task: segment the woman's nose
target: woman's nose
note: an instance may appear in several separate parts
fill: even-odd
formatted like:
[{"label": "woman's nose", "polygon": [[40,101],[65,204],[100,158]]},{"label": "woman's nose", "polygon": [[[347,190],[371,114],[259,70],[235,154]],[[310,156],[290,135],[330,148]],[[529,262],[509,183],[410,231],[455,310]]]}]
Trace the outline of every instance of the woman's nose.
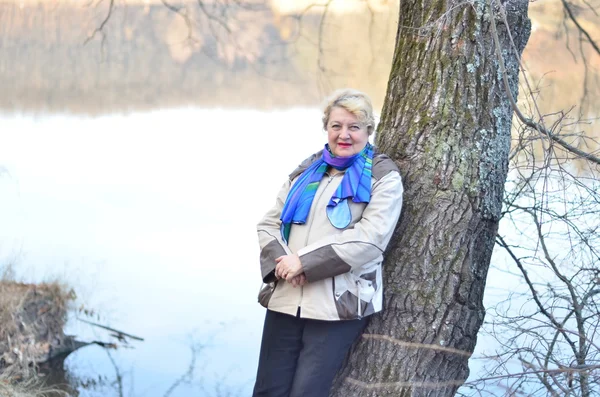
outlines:
[{"label": "woman's nose", "polygon": [[341,133],[340,136],[344,139],[346,139],[350,137],[350,130],[347,128],[343,128]]}]

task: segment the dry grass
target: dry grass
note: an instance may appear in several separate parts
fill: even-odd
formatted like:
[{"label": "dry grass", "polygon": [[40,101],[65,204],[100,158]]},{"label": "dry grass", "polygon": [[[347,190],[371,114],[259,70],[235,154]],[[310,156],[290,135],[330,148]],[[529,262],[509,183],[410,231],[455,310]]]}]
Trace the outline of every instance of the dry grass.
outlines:
[{"label": "dry grass", "polygon": [[37,364],[49,360],[53,349],[59,348],[65,342],[65,336],[63,331],[73,294],[66,286],[58,282],[35,284],[27,284],[13,281],[11,266],[0,268],[0,397],[43,396],[61,396],[65,393],[43,387],[42,380],[37,375]]},{"label": "dry grass", "polygon": [[0,373],[0,397],[66,397],[69,395],[62,391],[44,386],[42,381],[38,378],[32,378],[26,381],[16,382],[6,378]]}]

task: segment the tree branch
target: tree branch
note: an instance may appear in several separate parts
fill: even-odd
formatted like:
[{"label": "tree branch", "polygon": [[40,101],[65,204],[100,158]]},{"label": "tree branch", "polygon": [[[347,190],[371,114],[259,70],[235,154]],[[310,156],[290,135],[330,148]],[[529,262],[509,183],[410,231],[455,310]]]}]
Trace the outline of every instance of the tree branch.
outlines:
[{"label": "tree branch", "polygon": [[512,252],[504,239],[500,235],[496,235],[501,247],[505,248],[521,272],[531,292],[533,298],[541,313],[552,323],[555,328],[560,331],[564,338],[570,346],[575,355],[577,353],[577,348],[574,342],[570,340],[567,334],[552,314],[548,312],[540,300],[537,292],[534,287],[533,283],[519,258]]},{"label": "tree branch", "polygon": [[585,36],[587,40],[595,51],[600,55],[600,47],[596,43],[591,37],[589,33],[580,25],[578,21],[575,17],[570,7],[569,3],[565,0],[561,0],[562,4],[566,11],[568,16],[575,25],[580,32]]},{"label": "tree branch", "polygon": [[[587,160],[600,165],[600,158],[577,148],[571,145],[541,125],[523,115],[518,107],[510,89],[507,73],[503,57],[501,52],[501,48],[496,26],[495,18],[492,14],[491,19],[491,29],[493,38],[495,45],[496,53],[500,66],[500,70],[502,74],[504,86],[511,106],[519,119],[526,125],[536,130],[558,144],[565,149]],[[490,12],[493,12],[491,0],[489,1]]]}]

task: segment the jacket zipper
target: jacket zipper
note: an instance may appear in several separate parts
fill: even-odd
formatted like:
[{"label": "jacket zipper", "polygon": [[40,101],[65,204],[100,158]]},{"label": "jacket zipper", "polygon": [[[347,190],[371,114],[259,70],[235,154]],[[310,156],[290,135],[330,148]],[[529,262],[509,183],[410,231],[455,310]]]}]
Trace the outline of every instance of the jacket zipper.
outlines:
[{"label": "jacket zipper", "polygon": [[[310,211],[309,216],[308,229],[306,234],[304,246],[308,245],[308,240],[312,226],[312,223],[314,219],[314,211]],[[313,201],[313,205],[316,209],[316,204],[318,204],[324,192],[335,176],[336,175],[330,175],[326,185],[320,193],[316,200],[317,201]],[[298,306],[300,308],[301,308],[303,297],[303,286],[301,286],[300,289],[300,300]]]}]

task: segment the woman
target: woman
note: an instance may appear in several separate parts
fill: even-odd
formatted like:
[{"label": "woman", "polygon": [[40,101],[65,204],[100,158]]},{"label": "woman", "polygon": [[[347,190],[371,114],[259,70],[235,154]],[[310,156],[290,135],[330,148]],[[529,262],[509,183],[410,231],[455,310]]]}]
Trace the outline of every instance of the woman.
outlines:
[{"label": "woman", "polygon": [[368,140],[374,129],[374,120],[371,102],[367,95],[355,90],[345,89],[336,92],[328,99],[324,111],[323,126],[327,133],[328,142],[323,150],[309,157],[293,172],[280,191],[275,205],[258,224],[261,270],[265,286],[259,294],[259,302],[268,309],[265,320],[254,396],[285,397],[309,396],[313,397],[328,396],[331,384],[350,347],[363,330],[370,315],[382,310],[382,269],[383,253],[391,237],[400,214],[403,188],[397,166],[387,156],[374,153],[374,149]]}]

